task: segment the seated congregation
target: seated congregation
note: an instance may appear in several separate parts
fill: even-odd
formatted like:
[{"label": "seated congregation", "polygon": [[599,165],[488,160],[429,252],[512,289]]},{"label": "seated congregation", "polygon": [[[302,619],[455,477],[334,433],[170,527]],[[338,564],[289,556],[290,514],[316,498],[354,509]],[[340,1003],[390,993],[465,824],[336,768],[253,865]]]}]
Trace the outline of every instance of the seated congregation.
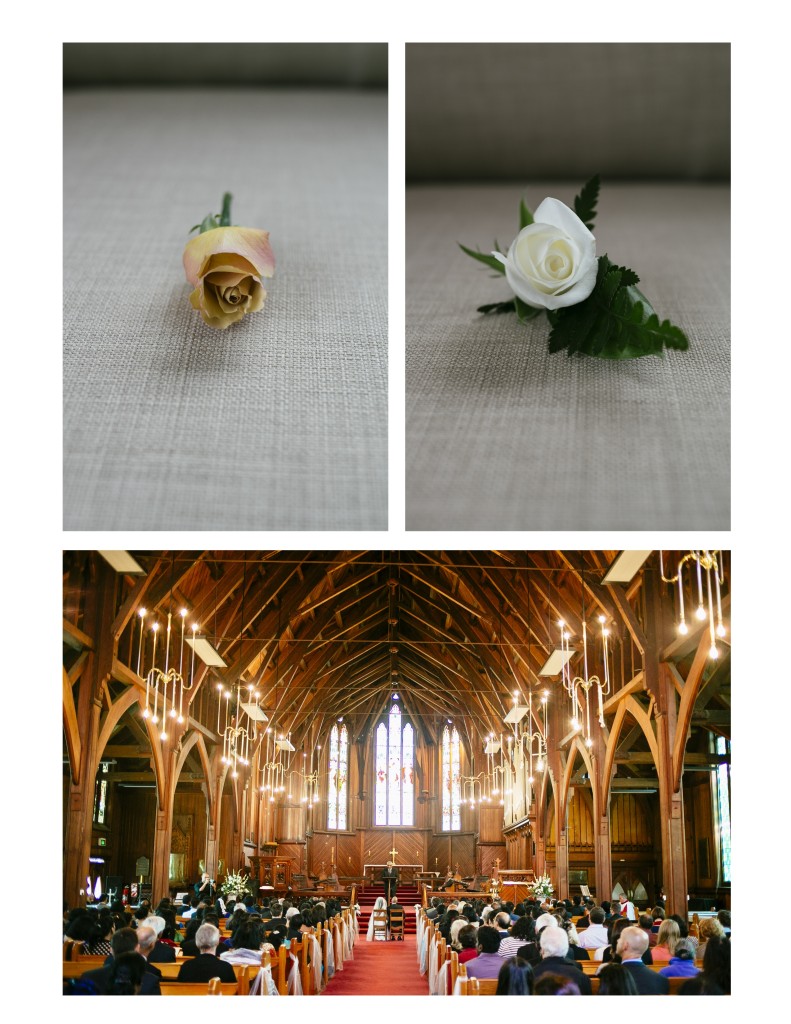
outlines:
[{"label": "seated congregation", "polygon": [[64,994],[153,995],[205,994],[298,995],[320,993],[351,953],[357,933],[357,918],[351,909],[333,898],[305,900],[296,905],[287,899],[263,899],[260,904],[250,897],[245,900],[186,900],[180,906],[164,898],[154,911],[146,899],[134,911],[120,902],[94,907],[64,908]]},{"label": "seated congregation", "polygon": [[421,972],[427,975],[431,994],[564,995],[660,995],[665,994],[730,995],[730,913],[726,910],[689,924],[679,915],[669,915],[658,905],[640,914],[624,897],[620,905],[588,900],[527,901],[516,905],[495,900],[446,903],[437,896],[421,913],[418,931],[418,953]]}]

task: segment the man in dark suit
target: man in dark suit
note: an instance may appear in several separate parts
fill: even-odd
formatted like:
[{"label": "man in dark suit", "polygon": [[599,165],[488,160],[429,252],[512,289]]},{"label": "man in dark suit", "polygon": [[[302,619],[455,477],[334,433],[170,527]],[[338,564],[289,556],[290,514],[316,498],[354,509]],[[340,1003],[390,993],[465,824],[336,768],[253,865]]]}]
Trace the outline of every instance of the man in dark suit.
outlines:
[{"label": "man in dark suit", "polygon": [[647,933],[641,928],[636,926],[629,926],[622,931],[618,941],[617,952],[621,957],[621,962],[624,968],[629,971],[637,987],[638,994],[659,995],[668,993],[669,989],[668,979],[660,974],[653,971],[643,963],[642,957],[648,947],[649,941]]},{"label": "man in dark suit", "polygon": [[[403,921],[405,917],[404,907],[398,902],[397,897],[394,896],[390,902],[388,909],[388,927],[390,924],[392,911],[399,912]],[[391,940],[395,941],[395,938],[391,935]]]},{"label": "man in dark suit", "polygon": [[[131,928],[123,928],[118,930],[113,934],[111,943],[113,954],[106,959],[104,966],[84,973],[82,979],[93,983],[96,987],[98,994],[107,994],[114,957],[117,957],[126,952],[141,952],[139,941],[141,932],[144,940],[153,942],[157,941],[154,930],[141,925],[137,931]],[[148,965],[144,974],[141,986],[140,994],[160,995],[159,980],[162,974],[156,967]]]},{"label": "man in dark suit", "polygon": [[392,898],[396,896],[396,892],[399,878],[397,869],[392,861],[388,861],[382,873],[382,880],[384,884],[386,902],[389,904]]},{"label": "man in dark suit", "polygon": [[194,982],[207,982],[216,976],[222,982],[236,982],[236,976],[230,963],[222,960],[215,955],[220,939],[220,934],[218,928],[211,924],[203,924],[197,930],[195,939],[199,954],[191,960],[183,963],[177,977],[177,981]]},{"label": "man in dark suit", "polygon": [[574,962],[567,959],[569,944],[567,933],[564,929],[557,926],[547,925],[541,932],[540,936],[541,962],[533,967],[535,982],[544,974],[556,974],[566,978],[576,984],[581,995],[590,995],[592,992],[590,980]]}]

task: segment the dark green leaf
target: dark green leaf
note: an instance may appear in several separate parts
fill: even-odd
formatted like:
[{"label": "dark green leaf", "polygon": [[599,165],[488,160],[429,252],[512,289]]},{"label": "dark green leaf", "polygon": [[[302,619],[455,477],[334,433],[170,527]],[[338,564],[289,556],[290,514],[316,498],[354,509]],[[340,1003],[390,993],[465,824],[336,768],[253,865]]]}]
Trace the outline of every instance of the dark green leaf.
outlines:
[{"label": "dark green leaf", "polygon": [[600,186],[600,178],[598,173],[584,185],[580,193],[574,200],[574,211],[590,231],[593,229]]},{"label": "dark green leaf", "polygon": [[533,223],[534,221],[533,214],[522,199],[520,202],[519,218],[520,222],[520,231],[525,227]]},{"label": "dark green leaf", "polygon": [[606,255],[599,258],[596,284],[590,296],[581,303],[552,312],[549,318],[552,328],[549,344],[550,353],[566,349],[569,355],[578,352],[599,358],[622,359],[653,354],[662,354],[664,348],[687,350],[689,342],[683,332],[668,321],[661,321],[648,301],[636,287],[637,275],[626,268],[612,265]]},{"label": "dark green leaf", "polygon": [[533,319],[545,310],[539,308],[531,307],[518,297],[516,295],[513,301],[518,318],[520,322],[525,323]]},{"label": "dark green leaf", "polygon": [[469,256],[481,262],[500,273],[505,274],[505,267],[497,258],[490,254],[470,249],[459,243],[460,248]]},{"label": "dark green leaf", "polygon": [[488,314],[494,313],[496,314],[510,312],[515,312],[514,300],[507,301],[487,304],[477,307],[477,312]]},{"label": "dark green leaf", "polygon": [[188,234],[192,233],[194,231],[199,229],[201,225],[197,224],[195,225],[189,229]]}]

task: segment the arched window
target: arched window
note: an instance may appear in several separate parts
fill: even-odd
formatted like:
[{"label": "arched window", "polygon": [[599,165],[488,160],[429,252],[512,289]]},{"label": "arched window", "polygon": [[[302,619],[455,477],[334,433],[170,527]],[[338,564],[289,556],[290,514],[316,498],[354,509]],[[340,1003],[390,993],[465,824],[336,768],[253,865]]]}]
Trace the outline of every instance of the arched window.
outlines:
[{"label": "arched window", "polygon": [[328,793],[328,812],[327,825],[328,829],[347,830],[347,792],[348,770],[348,732],[345,724],[340,729],[334,724],[330,736]]},{"label": "arched window", "polygon": [[446,726],[443,731],[442,746],[442,831],[460,830],[461,826],[460,815],[461,792],[460,745],[458,730],[454,727],[452,731]]},{"label": "arched window", "polygon": [[411,724],[402,722],[402,713],[399,705],[393,702],[386,719],[380,721],[375,734],[376,748],[375,825],[408,826],[414,825],[414,731]]}]

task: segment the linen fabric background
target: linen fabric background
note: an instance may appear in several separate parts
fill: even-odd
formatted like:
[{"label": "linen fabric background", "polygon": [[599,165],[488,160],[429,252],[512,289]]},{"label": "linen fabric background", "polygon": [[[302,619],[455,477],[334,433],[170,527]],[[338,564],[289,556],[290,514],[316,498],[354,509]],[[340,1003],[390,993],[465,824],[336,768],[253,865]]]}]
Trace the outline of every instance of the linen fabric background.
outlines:
[{"label": "linen fabric background", "polygon": [[[342,89],[148,89],[103,88],[67,91],[64,103],[64,525],[66,529],[387,529],[387,116],[385,91]],[[232,223],[268,229],[277,264],[264,309],[224,331],[211,330],[189,304],[181,257],[190,227],[218,208],[225,190],[234,193]]]},{"label": "linen fabric background", "polygon": [[[407,46],[407,191],[406,504],[408,529],[728,529],[730,525],[730,420],[728,110],[728,46],[622,45],[417,45]],[[496,239],[506,248],[517,234],[520,196],[534,209],[549,194],[570,205],[585,180],[606,167],[596,221],[597,252],[636,270],[657,313],[682,327],[690,340],[689,351],[615,362],[548,353],[549,327],[544,317],[525,327],[512,315],[481,316],[475,307],[511,297],[506,282],[459,251],[458,242],[487,251]],[[673,125],[678,125],[678,145],[667,148]],[[503,168],[514,181],[502,184]],[[493,181],[480,180],[487,167]]]}]

